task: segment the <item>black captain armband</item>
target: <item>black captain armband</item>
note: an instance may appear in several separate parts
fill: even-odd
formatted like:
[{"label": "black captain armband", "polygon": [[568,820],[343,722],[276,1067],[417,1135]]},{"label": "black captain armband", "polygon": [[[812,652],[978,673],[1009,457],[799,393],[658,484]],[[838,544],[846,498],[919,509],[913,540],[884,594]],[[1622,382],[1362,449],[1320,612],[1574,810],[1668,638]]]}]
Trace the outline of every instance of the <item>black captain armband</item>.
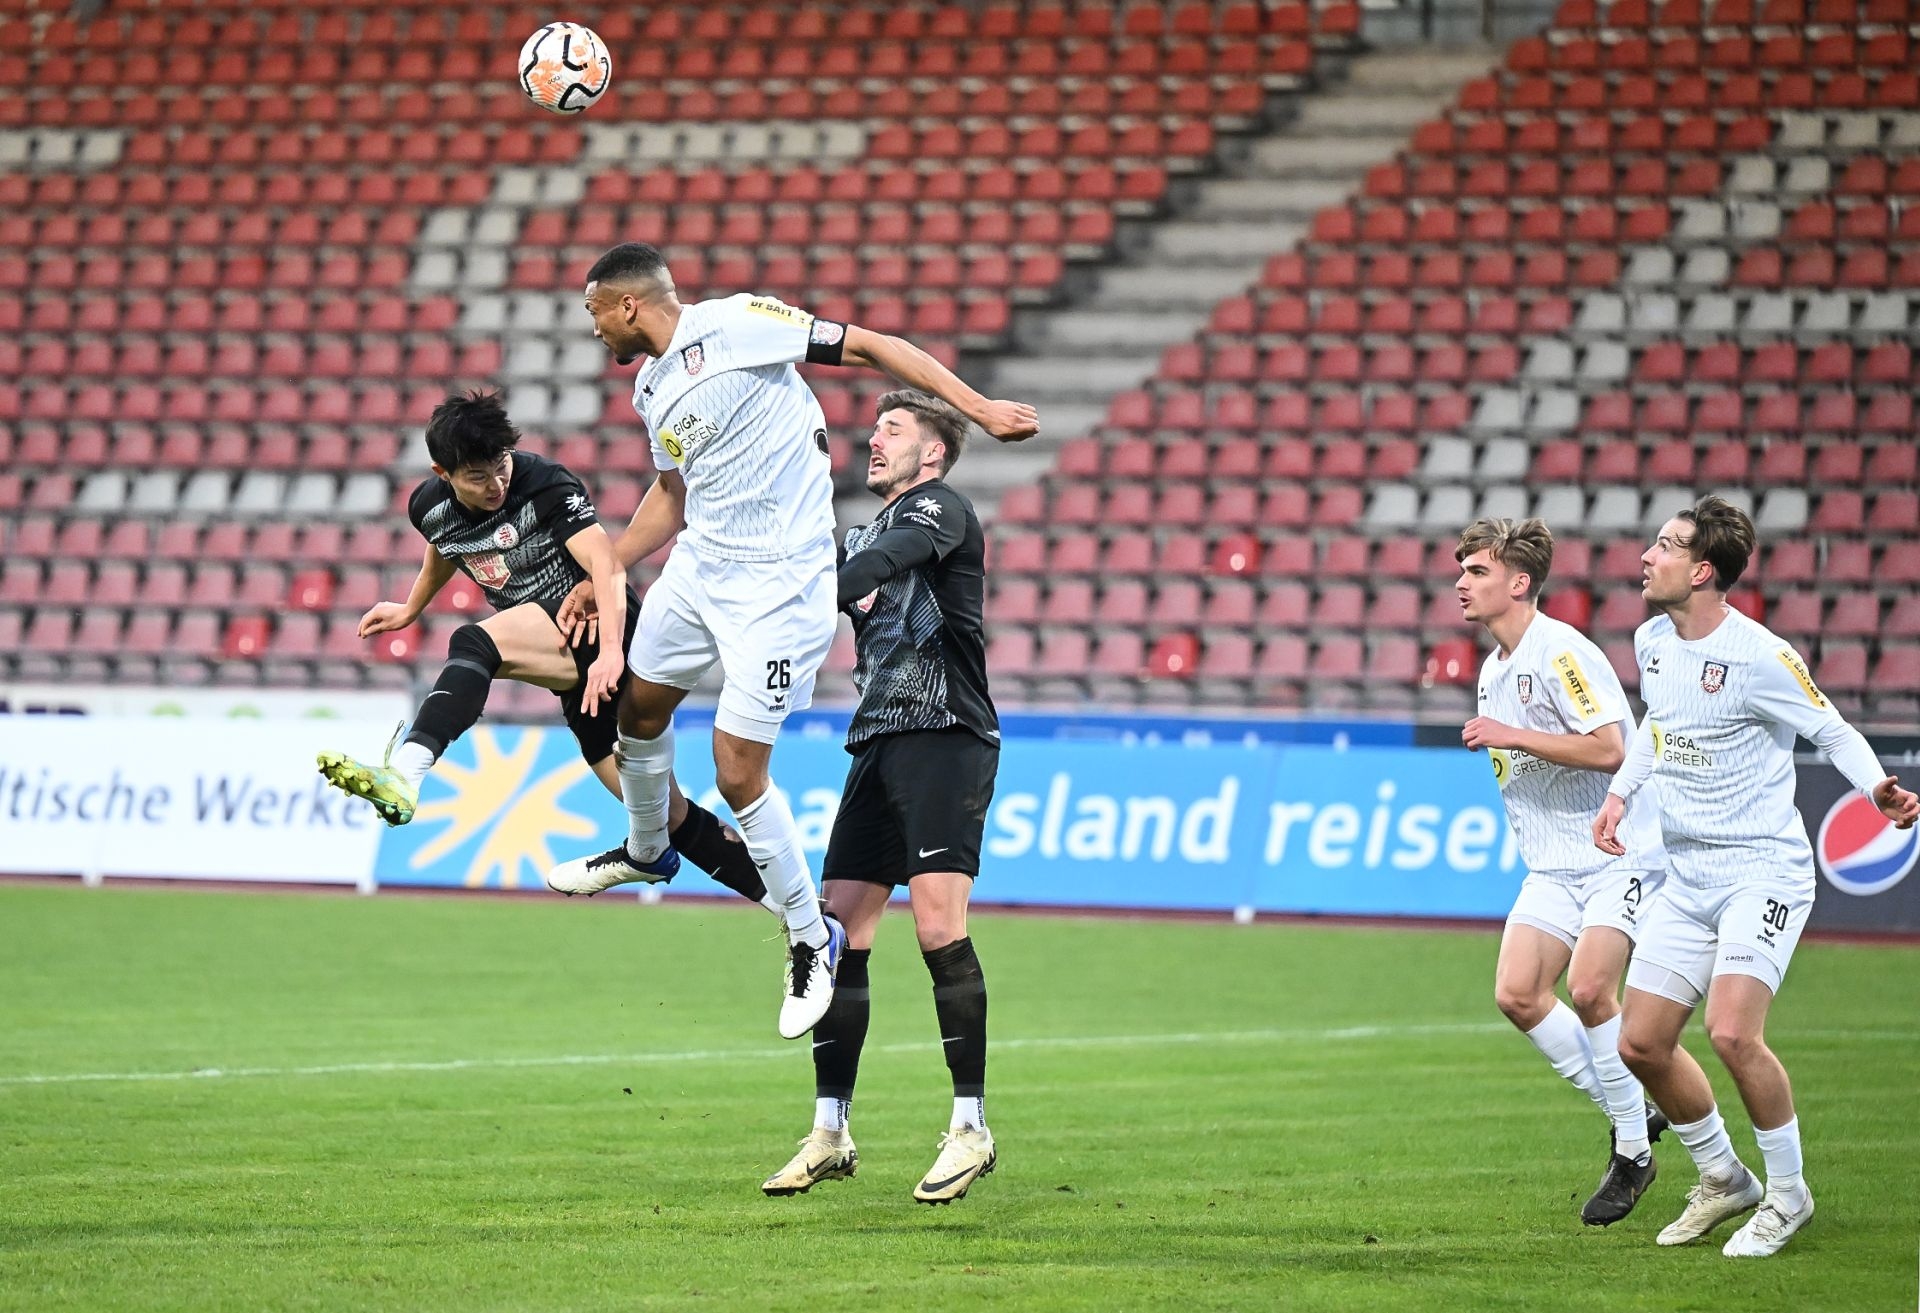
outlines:
[{"label": "black captain armband", "polygon": [[812,322],[806,356],[806,363],[836,366],[842,364],[846,332],[846,324],[816,317]]}]

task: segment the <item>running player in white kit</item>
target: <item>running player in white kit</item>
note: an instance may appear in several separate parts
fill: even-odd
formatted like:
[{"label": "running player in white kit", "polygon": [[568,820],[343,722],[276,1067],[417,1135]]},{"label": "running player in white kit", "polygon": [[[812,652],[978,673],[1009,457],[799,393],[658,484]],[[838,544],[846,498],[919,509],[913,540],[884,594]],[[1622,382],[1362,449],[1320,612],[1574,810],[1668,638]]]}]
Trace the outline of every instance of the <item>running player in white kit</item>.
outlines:
[{"label": "running player in white kit", "polygon": [[[1539,612],[1537,599],[1551,568],[1554,539],[1542,520],[1481,519],[1464,529],[1454,555],[1463,568],[1456,587],[1465,620],[1484,625],[1497,646],[1486,658],[1479,677],[1478,715],[1462,729],[1465,746],[1489,751],[1507,815],[1529,869],[1504,930],[1496,974],[1496,1003],[1562,1077],[1590,1098],[1611,1121],[1613,1141],[1600,1185],[1581,1210],[1583,1223],[1607,1226],[1626,1217],[1656,1174],[1649,1134],[1658,1135],[1665,1121],[1650,1126],[1642,1088],[1618,1056],[1620,987],[1640,918],[1660,885],[1663,869],[1657,825],[1649,813],[1623,828],[1623,856],[1610,857],[1594,852],[1589,819],[1605,795],[1608,774],[1622,763],[1632,716],[1620,683],[1600,649],[1572,626]],[[1559,1000],[1554,987],[1565,972],[1573,1007]]]},{"label": "running player in white kit", "polygon": [[779,1033],[794,1039],[810,1030],[829,1005],[845,930],[822,916],[790,806],[769,779],[771,746],[789,713],[806,709],[836,626],[836,552],[826,425],[820,406],[794,364],[869,365],[944,399],[1000,441],[1021,440],[1039,431],[1030,406],[984,398],[921,350],[903,340],[815,317],[772,298],[739,295],[682,306],[663,255],[653,246],[630,242],[607,251],[588,271],[584,298],[596,332],[620,364],[649,356],[636,378],[632,404],[650,431],[657,479],[614,547],[623,569],[681,536],[660,577],[643,599],[619,713],[618,761],[630,826],[628,841],[604,854],[563,863],[547,879],[556,891],[590,894],[623,882],[669,880],[680,864],[666,833],[673,761],[672,712],[717,660],[725,677],[712,734],[717,785],[771,894],[784,908],[789,951]]},{"label": "running player in white kit", "polygon": [[[1739,507],[1711,495],[1667,521],[1643,559],[1646,599],[1659,613],[1635,634],[1647,714],[1592,826],[1597,847],[1616,855],[1623,850],[1620,831],[1638,790],[1658,774],[1657,799],[1639,799],[1638,808],[1659,809],[1670,866],[1666,888],[1645,921],[1629,974],[1620,1052],[1670,1119],[1701,1173],[1681,1216],[1658,1235],[1660,1245],[1688,1244],[1732,1216],[1759,1209],[1723,1246],[1726,1256],[1759,1257],[1775,1254],[1814,1213],[1813,1199],[1803,1180],[1800,1137],[1789,1077],[1765,1041],[1765,1022],[1812,906],[1816,884],[1811,848],[1794,803],[1794,736],[1813,742],[1902,829],[1920,817],[1920,800],[1882,770],[1869,744],[1832,708],[1792,646],[1726,604],[1725,594],[1745,570],[1755,545],[1754,525]],[[1709,1040],[1739,1089],[1766,1166],[1765,1188],[1735,1154],[1704,1071],[1679,1043],[1686,1022],[1704,997]]]}]

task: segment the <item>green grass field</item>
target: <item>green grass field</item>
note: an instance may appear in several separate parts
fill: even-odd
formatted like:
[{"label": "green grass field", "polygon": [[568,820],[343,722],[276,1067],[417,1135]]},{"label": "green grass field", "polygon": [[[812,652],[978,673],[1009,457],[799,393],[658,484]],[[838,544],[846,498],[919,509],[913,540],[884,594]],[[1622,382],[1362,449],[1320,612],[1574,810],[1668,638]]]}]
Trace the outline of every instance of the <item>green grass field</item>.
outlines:
[{"label": "green grass field", "polygon": [[[0,886],[0,1307],[81,1309],[1004,1308],[1861,1310],[1914,1308],[1920,1213],[1920,950],[1809,944],[1797,958],[1772,1036],[1796,1077],[1818,1218],[1778,1259],[1736,1264],[1713,1245],[1668,1252],[1651,1243],[1694,1178],[1678,1145],[1661,1146],[1664,1175],[1634,1218],[1605,1232],[1581,1228],[1576,1212],[1604,1162],[1605,1127],[1491,1006],[1492,934],[977,915],[974,928],[993,998],[988,1100],[1002,1165],[956,1207],[928,1210],[907,1195],[933,1154],[950,1105],[926,979],[904,917],[885,928],[874,958],[875,1015],[853,1126],[862,1154],[860,1177],[776,1201],[756,1189],[810,1123],[808,1049],[774,1038],[779,953],[764,915],[744,907],[107,889]],[[1725,1079],[1717,1081],[1744,1157],[1760,1162]]]}]

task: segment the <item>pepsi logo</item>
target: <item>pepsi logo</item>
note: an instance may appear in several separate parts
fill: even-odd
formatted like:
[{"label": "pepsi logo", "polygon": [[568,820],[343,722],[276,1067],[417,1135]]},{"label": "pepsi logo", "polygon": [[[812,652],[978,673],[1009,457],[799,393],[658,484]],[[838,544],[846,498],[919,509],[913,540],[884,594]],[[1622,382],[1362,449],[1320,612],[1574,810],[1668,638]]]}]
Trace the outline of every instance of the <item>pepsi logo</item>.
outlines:
[{"label": "pepsi logo", "polygon": [[1920,859],[1920,828],[1899,831],[1868,797],[1855,793],[1842,798],[1831,808],[1821,824],[1815,848],[1817,861],[1824,875],[1839,891],[1858,896],[1872,896],[1898,885]]}]

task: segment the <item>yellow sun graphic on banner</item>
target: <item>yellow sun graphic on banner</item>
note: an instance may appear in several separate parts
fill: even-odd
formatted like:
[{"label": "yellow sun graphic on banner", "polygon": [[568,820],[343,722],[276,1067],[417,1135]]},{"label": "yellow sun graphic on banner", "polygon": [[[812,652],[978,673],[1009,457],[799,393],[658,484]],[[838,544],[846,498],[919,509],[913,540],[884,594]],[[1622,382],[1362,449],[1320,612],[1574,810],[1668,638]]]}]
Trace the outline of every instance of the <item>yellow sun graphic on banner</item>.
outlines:
[{"label": "yellow sun graphic on banner", "polygon": [[482,839],[463,878],[467,887],[484,887],[496,881],[501,888],[519,888],[522,864],[532,865],[529,884],[537,886],[556,861],[548,844],[551,838],[583,839],[597,831],[594,821],[564,808],[558,799],[589,773],[587,765],[576,757],[542,777],[530,780],[539,755],[540,735],[524,732],[509,752],[492,730],[478,728],[470,735],[476,762],[470,770],[443,759],[435,767],[435,777],[453,790],[452,795],[419,806],[412,823],[417,826],[445,820],[446,828],[412,855],[409,866],[420,871],[480,835]]}]

